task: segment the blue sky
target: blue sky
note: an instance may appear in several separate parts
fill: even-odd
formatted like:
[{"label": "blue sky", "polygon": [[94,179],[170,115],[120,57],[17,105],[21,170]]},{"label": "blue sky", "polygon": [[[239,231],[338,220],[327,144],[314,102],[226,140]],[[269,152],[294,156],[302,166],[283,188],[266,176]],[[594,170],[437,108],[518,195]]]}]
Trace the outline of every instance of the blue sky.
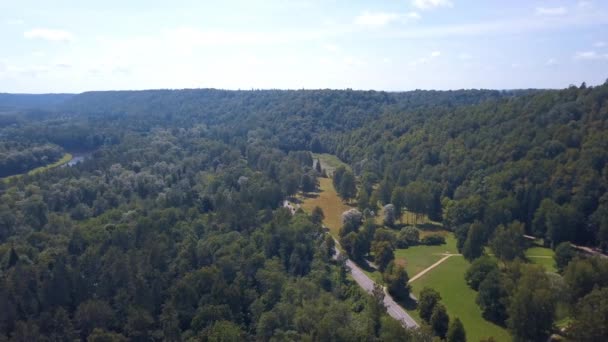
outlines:
[{"label": "blue sky", "polygon": [[78,92],[90,90],[211,87],[232,89],[271,88],[342,88],[392,90],[484,88],[506,89],[517,88],[559,88],[585,81],[589,84],[602,84],[608,77],[608,0],[485,1],[459,0],[396,0],[374,1],[339,0],[189,1],[85,1],[0,0],[0,92]]}]

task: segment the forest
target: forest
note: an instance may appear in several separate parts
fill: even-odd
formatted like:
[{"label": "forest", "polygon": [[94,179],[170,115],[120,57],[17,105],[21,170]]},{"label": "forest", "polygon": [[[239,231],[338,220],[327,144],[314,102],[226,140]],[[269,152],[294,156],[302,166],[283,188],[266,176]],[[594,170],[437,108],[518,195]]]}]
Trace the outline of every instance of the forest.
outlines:
[{"label": "forest", "polygon": [[[363,214],[342,227],[340,241],[352,260],[370,253],[377,257],[391,293],[407,292],[407,274],[390,261],[392,230],[376,229],[371,218],[382,209],[387,226],[392,226],[404,210],[439,222],[456,236],[459,251],[472,263],[466,282],[479,293],[478,303],[487,319],[509,327],[515,341],[545,340],[552,332],[557,295],[567,297],[572,320],[566,336],[577,341],[595,341],[608,334],[606,294],[608,287],[608,267],[605,259],[586,257],[574,251],[570,244],[608,251],[608,84],[590,88],[584,85],[564,89],[504,91],[484,90],[386,92],[342,90],[293,90],[233,91],[209,89],[93,92],[41,98],[6,94],[0,95],[0,177],[23,175],[0,182],[0,341],[243,341],[432,341],[438,337],[457,342],[463,338],[427,324],[408,330],[385,313],[381,288],[368,295],[349,276],[344,257],[334,259],[333,240],[327,238],[319,217],[299,210],[293,215],[280,205],[285,198],[314,191],[326,173],[317,166],[312,153],[334,153],[351,168],[335,170],[332,181],[343,201],[354,200]],[[524,234],[555,250],[559,274],[554,276],[521,261]],[[24,175],[29,169],[48,164],[73,151],[89,151],[92,157],[77,165]],[[401,246],[420,242],[414,231],[405,229],[396,239]],[[438,302],[436,295],[428,290],[419,305]],[[441,238],[425,237],[424,245],[442,244]],[[526,317],[541,317],[536,325]]]}]

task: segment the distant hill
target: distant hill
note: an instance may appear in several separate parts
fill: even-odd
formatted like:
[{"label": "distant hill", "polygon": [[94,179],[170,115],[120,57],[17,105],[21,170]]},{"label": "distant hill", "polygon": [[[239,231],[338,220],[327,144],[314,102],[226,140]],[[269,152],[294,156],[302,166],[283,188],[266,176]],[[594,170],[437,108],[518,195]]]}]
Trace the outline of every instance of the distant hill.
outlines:
[{"label": "distant hill", "polygon": [[0,110],[21,109],[51,109],[64,102],[68,99],[72,98],[75,94],[18,94],[0,93]]}]

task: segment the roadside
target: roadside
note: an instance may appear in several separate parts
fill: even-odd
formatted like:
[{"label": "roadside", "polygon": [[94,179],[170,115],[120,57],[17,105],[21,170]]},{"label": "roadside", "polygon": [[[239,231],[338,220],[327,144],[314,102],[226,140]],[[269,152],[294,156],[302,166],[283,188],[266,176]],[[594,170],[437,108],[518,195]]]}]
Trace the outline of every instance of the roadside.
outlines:
[{"label": "roadside", "polygon": [[[419,327],[418,323],[394,300],[390,294],[389,295],[385,289],[384,305],[388,314],[395,319],[399,321],[403,325],[408,328],[415,328]],[[345,262],[353,278],[359,286],[369,293],[373,293],[372,292],[376,283],[364,273],[362,269],[351,260],[347,258]],[[341,253],[339,248],[335,248],[334,260],[340,258]],[[340,243],[334,238],[337,247]]]}]

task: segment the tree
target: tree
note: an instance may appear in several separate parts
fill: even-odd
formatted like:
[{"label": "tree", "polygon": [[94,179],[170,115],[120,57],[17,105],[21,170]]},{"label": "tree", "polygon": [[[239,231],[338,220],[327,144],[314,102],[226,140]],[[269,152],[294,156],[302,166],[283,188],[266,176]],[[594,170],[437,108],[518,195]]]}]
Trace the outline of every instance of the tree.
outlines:
[{"label": "tree", "polygon": [[562,273],[565,268],[571,260],[575,257],[576,253],[572,247],[570,242],[562,242],[556,247],[554,257],[555,262],[558,272]]},{"label": "tree", "polygon": [[127,342],[128,340],[124,335],[117,333],[105,330],[106,329],[95,328],[92,332],[87,338],[87,342]]},{"label": "tree", "polygon": [[393,249],[392,245],[388,242],[384,241],[373,241],[371,247],[371,251],[374,256],[374,261],[378,267],[378,268],[382,273],[393,259],[394,261],[394,256]]},{"label": "tree", "polygon": [[396,215],[395,211],[395,207],[394,205],[389,203],[383,207],[383,214],[384,212],[383,221],[384,225],[391,227],[393,227],[395,223]]},{"label": "tree", "polygon": [[593,229],[595,233],[599,246],[604,252],[608,250],[608,191],[599,199],[599,203],[598,207],[591,217],[590,216]]},{"label": "tree", "polygon": [[387,315],[384,315],[381,319],[381,326],[379,336],[380,340],[384,341],[407,342],[414,341],[412,334],[409,329],[405,329],[402,324],[398,321]]},{"label": "tree", "polygon": [[341,165],[334,170],[333,175],[332,181],[334,188],[339,195],[340,192],[340,188],[342,180],[343,175],[347,171],[345,167]]},{"label": "tree", "polygon": [[445,338],[448,331],[449,325],[449,317],[446,309],[444,305],[439,302],[433,309],[432,316],[431,314],[430,324],[435,334],[443,339]]},{"label": "tree", "polygon": [[388,292],[393,296],[398,299],[403,300],[409,298],[409,294],[410,290],[408,282],[409,281],[409,277],[404,267],[400,265],[398,265],[392,260],[387,266],[383,274],[383,279],[387,286]]},{"label": "tree", "polygon": [[475,260],[468,269],[465,275],[465,279],[468,285],[473,289],[477,291],[480,285],[489,273],[498,270],[498,266],[495,260],[489,257],[485,256]]},{"label": "tree", "polygon": [[441,295],[435,290],[431,288],[424,287],[420,293],[419,302],[418,300],[418,305],[420,316],[425,322],[430,322],[431,317],[434,308],[441,299]]},{"label": "tree", "polygon": [[339,185],[338,193],[343,200],[348,201],[356,196],[357,191],[356,184],[356,180],[354,175],[351,171],[346,170],[342,175]]},{"label": "tree", "polygon": [[385,307],[384,302],[385,294],[383,289],[379,284],[375,284],[370,297],[368,304],[371,321],[373,322],[374,327],[374,331],[377,336],[381,325],[381,318],[385,312]]},{"label": "tree", "polygon": [[47,316],[40,320],[40,333],[52,341],[73,341],[78,339],[78,333],[74,328],[67,311],[60,306],[51,317]]},{"label": "tree", "polygon": [[334,256],[335,252],[335,241],[333,237],[329,234],[326,234],[325,238],[324,239],[324,248],[326,255],[328,258],[332,258]]},{"label": "tree", "polygon": [[215,322],[205,333],[208,341],[213,342],[238,342],[246,340],[245,334],[239,326],[233,322],[224,320],[220,320]]},{"label": "tree", "polygon": [[16,265],[19,260],[19,257],[14,248],[14,245],[10,250],[8,259],[6,267],[8,269]]},{"label": "tree", "polygon": [[567,265],[563,273],[563,277],[566,284],[572,300],[574,304],[578,299],[583,297],[592,291],[594,287],[598,286],[601,287],[608,286],[608,260],[598,257],[592,257],[590,258],[575,258]]},{"label": "tree", "polygon": [[479,285],[476,302],[481,308],[483,317],[498,324],[503,324],[507,317],[507,311],[506,304],[508,295],[504,287],[504,283],[501,278],[501,272],[497,269],[495,269],[487,274],[483,280]]},{"label": "tree", "polygon": [[357,205],[360,210],[364,210],[370,207],[369,199],[369,195],[367,191],[363,186],[359,191],[357,197]]},{"label": "tree", "polygon": [[578,341],[585,342],[604,341],[608,335],[608,287],[597,288],[587,295],[579,300],[576,305],[574,311],[574,318],[569,330],[572,336],[573,340]]},{"label": "tree", "polygon": [[503,261],[511,261],[517,258],[523,258],[524,254],[525,245],[523,224],[517,221],[515,221],[507,226],[499,226],[495,232],[493,238],[490,243],[490,245],[496,256]]},{"label": "tree", "polygon": [[583,220],[579,211],[571,205],[565,204],[561,206],[552,206],[551,210],[545,213],[546,233],[545,237],[550,241],[552,246],[554,247],[558,244],[565,241],[575,241],[576,229],[580,225]]},{"label": "tree", "polygon": [[410,183],[405,187],[404,192],[405,205],[408,209],[416,214],[415,223],[417,223],[417,218],[419,214],[428,214],[432,206],[433,197],[430,185],[426,182],[419,181],[415,181]]},{"label": "tree", "polygon": [[319,206],[315,206],[311,214],[311,220],[314,224],[321,225],[323,221],[325,218],[323,210]]},{"label": "tree", "polygon": [[163,340],[170,342],[177,342],[181,341],[181,332],[177,312],[173,306],[170,302],[163,305],[162,312],[160,318],[160,324],[162,329],[163,335]]},{"label": "tree", "polygon": [[554,294],[547,275],[543,268],[537,265],[525,265],[521,270],[521,275],[516,288],[513,294],[510,298],[510,303],[508,309],[508,325],[516,341],[537,341],[546,340],[552,331],[555,309],[555,304]]},{"label": "tree", "polygon": [[362,242],[362,233],[351,232],[341,238],[340,242],[342,247],[346,252],[349,256],[351,258],[356,261],[361,261],[366,253],[366,251],[363,247],[364,245]]},{"label": "tree", "polygon": [[316,190],[316,182],[314,178],[307,174],[303,174],[301,180],[301,188],[304,193],[313,192]]},{"label": "tree", "polygon": [[99,300],[89,300],[79,305],[76,311],[75,317],[82,336],[87,336],[96,328],[105,329],[109,327],[115,315],[111,307],[107,302]]},{"label": "tree", "polygon": [[154,325],[154,318],[144,309],[131,307],[128,312],[127,322],[124,329],[128,335],[131,340],[136,341],[147,341],[151,338],[150,333],[153,329]]},{"label": "tree", "polygon": [[322,169],[321,164],[319,159],[317,159],[315,163],[315,170],[317,173],[317,175],[321,176],[322,174]]},{"label": "tree", "polygon": [[420,235],[419,230],[414,227],[410,226],[406,226],[399,231],[397,238],[397,247],[401,248],[405,248],[419,244],[420,240]]},{"label": "tree", "polygon": [[479,257],[483,254],[484,242],[484,229],[482,225],[478,220],[472,224],[468,230],[467,237],[462,250],[462,254],[467,260],[471,261]]},{"label": "tree", "polygon": [[466,342],[466,333],[463,325],[459,318],[455,318],[450,325],[450,326],[447,333],[447,337],[446,341],[449,342]]},{"label": "tree", "polygon": [[396,218],[400,220],[401,222],[402,212],[405,206],[405,189],[402,187],[397,187],[393,189],[392,194],[390,198],[390,203],[393,204],[395,210],[395,214]]},{"label": "tree", "polygon": [[342,228],[340,231],[340,235],[343,236],[351,232],[356,232],[361,225],[363,216],[359,210],[353,208],[347,211],[343,212],[342,217]]}]

